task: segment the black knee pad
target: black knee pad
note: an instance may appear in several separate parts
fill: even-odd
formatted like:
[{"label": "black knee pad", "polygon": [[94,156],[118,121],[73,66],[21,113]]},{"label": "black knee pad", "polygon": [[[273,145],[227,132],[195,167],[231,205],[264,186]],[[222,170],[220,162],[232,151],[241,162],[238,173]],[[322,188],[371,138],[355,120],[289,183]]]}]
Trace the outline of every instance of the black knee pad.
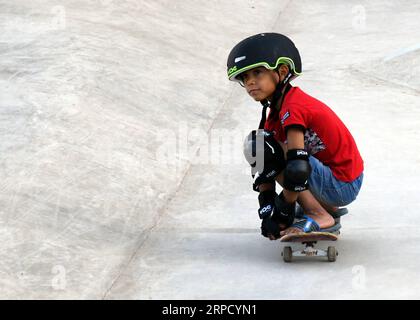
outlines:
[{"label": "black knee pad", "polygon": [[258,130],[254,130],[249,133],[244,142],[244,148],[243,150],[245,158],[252,168],[252,174],[253,176],[258,172],[260,175],[274,169],[279,172],[283,171],[286,166],[286,163],[283,150],[279,143],[274,139],[274,133],[260,129]]}]

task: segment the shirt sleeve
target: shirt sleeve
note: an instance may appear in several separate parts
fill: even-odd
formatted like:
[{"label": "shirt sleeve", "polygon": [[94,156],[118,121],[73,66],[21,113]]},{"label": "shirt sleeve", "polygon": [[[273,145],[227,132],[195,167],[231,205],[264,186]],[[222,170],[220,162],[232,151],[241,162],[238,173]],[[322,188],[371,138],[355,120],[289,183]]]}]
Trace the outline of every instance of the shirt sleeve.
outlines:
[{"label": "shirt sleeve", "polygon": [[293,105],[288,105],[286,109],[281,111],[281,123],[286,132],[288,126],[303,127],[303,130],[304,129],[308,128],[309,122],[308,120],[309,116],[306,111],[302,106],[295,104]]}]

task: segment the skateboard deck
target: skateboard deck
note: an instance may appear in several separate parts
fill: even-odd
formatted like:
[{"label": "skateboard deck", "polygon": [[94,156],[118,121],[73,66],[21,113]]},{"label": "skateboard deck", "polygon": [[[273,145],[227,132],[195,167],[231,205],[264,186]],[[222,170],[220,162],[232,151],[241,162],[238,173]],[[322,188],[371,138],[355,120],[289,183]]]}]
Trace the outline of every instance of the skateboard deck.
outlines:
[{"label": "skateboard deck", "polygon": [[302,233],[295,233],[283,236],[280,239],[281,242],[300,243],[304,246],[298,250],[292,250],[292,246],[284,246],[282,254],[284,262],[291,262],[294,257],[327,257],[328,261],[332,262],[336,261],[336,257],[338,256],[338,252],[334,246],[330,246],[326,249],[321,249],[315,247],[318,241],[338,241],[338,235],[333,233],[327,232],[314,232],[306,233],[300,232]]},{"label": "skateboard deck", "polygon": [[306,233],[302,232],[300,233],[295,233],[286,235],[280,238],[281,243],[282,242],[300,242],[302,243],[306,242],[327,241],[336,241],[339,237],[335,234],[327,232],[314,232]]}]

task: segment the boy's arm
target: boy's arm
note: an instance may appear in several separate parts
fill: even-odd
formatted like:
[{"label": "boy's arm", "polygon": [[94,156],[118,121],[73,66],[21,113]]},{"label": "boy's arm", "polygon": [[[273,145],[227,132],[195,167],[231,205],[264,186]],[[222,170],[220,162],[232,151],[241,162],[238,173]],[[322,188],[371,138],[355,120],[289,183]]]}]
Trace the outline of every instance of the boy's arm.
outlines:
[{"label": "boy's arm", "polygon": [[[288,127],[287,134],[287,150],[296,149],[304,149],[304,131],[303,127],[297,126],[290,126],[292,127]],[[284,153],[287,154],[287,152]]]},{"label": "boy's arm", "polygon": [[[292,126],[287,129],[287,149],[285,153],[286,155],[291,150],[304,150],[304,128],[300,126]],[[295,185],[300,183],[291,182],[290,180],[295,180],[293,176],[301,176],[307,174],[309,175],[308,170],[308,166],[310,171],[309,163],[301,163],[305,160],[293,160],[289,161],[285,171],[285,179],[289,179],[289,184]],[[296,201],[298,197],[298,192],[293,191],[284,189],[284,195],[286,199],[289,203]],[[287,160],[291,159],[286,159]]]}]

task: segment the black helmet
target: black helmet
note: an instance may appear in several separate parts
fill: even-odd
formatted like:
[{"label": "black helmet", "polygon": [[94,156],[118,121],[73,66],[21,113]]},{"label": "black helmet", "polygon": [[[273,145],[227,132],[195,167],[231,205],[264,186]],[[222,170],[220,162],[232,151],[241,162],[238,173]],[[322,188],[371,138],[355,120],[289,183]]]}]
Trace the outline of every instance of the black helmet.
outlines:
[{"label": "black helmet", "polygon": [[275,33],[261,33],[247,38],[238,43],[230,52],[227,62],[227,74],[230,81],[238,81],[237,76],[243,72],[261,66],[271,70],[276,70],[282,63],[287,65],[292,76],[289,80],[301,74],[302,68],[300,54],[292,41],[287,37],[281,34]]}]

